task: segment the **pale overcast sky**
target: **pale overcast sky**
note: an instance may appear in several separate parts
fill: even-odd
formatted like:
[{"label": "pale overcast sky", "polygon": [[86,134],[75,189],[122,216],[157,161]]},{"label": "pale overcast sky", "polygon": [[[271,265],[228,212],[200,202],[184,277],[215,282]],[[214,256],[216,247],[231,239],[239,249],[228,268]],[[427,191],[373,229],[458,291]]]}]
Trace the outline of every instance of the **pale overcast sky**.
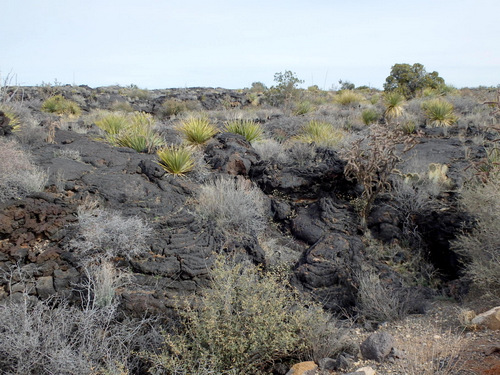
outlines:
[{"label": "pale overcast sky", "polygon": [[195,0],[0,0],[2,19],[0,23],[0,72],[4,78],[9,73],[16,75],[18,84],[29,85],[58,82],[96,87],[117,84],[124,85],[135,84],[142,88],[202,87],[244,88],[257,81],[272,85],[274,73],[290,70],[305,81],[304,87],[315,84],[324,89],[337,85],[340,78],[357,84],[381,88],[394,63],[422,63],[428,71],[437,71],[448,83],[458,87],[495,86],[500,84],[500,0],[389,0],[385,1],[353,0],[303,0],[252,0],[248,1]]}]

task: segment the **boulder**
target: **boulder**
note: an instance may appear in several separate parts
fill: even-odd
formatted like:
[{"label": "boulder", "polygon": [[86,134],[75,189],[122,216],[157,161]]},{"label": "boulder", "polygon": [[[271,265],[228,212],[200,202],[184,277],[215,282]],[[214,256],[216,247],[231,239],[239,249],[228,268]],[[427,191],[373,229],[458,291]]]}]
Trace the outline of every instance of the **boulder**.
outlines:
[{"label": "boulder", "polygon": [[492,330],[500,330],[500,306],[498,306],[474,317],[471,322],[479,326],[485,327]]},{"label": "boulder", "polygon": [[317,371],[318,367],[315,362],[311,361],[306,361],[308,362],[303,362],[296,364],[288,371],[286,375],[315,375]]},{"label": "boulder", "polygon": [[394,338],[389,334],[385,332],[376,332],[371,335],[360,345],[360,349],[362,354],[365,359],[374,360],[378,362],[382,362],[390,355],[394,345]]}]

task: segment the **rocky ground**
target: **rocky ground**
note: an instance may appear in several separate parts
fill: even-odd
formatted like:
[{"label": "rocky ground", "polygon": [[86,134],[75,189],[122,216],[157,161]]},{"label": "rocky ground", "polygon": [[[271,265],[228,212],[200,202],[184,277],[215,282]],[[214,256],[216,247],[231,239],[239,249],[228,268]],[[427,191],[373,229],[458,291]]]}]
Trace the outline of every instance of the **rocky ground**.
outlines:
[{"label": "rocky ground", "polygon": [[[129,268],[133,275],[133,282],[117,291],[121,308],[126,314],[140,316],[146,311],[156,314],[169,314],[180,300],[208,284],[208,271],[217,252],[223,251],[268,267],[273,266],[279,257],[292,266],[291,283],[304,292],[313,295],[329,312],[356,316],[358,300],[356,275],[367,267],[376,271],[388,287],[416,296],[409,311],[417,314],[396,322],[379,325],[360,319],[353,330],[353,338],[360,344],[374,329],[392,334],[399,358],[381,363],[353,358],[343,373],[368,365],[381,374],[401,374],[401,363],[433,361],[411,352],[416,343],[441,350],[445,347],[461,358],[455,371],[448,374],[500,374],[499,332],[484,329],[461,331],[458,302],[439,302],[438,295],[462,301],[467,285],[461,277],[460,257],[450,247],[450,242],[471,220],[456,203],[456,191],[463,183],[469,163],[484,156],[484,148],[472,140],[479,132],[474,126],[442,132],[435,129],[424,129],[418,144],[411,150],[401,170],[420,157],[449,166],[448,175],[456,188],[439,193],[438,205],[412,218],[419,231],[425,261],[440,273],[439,288],[426,284],[403,285],[404,273],[398,266],[417,254],[399,252],[375,257],[370,253],[374,240],[397,246],[404,239],[405,219],[387,196],[378,200],[368,220],[368,236],[359,225],[359,219],[349,198],[359,193],[359,188],[344,176],[345,162],[336,151],[319,147],[307,158],[280,163],[263,160],[251,145],[241,136],[222,132],[208,142],[204,150],[205,176],[179,178],[168,175],[157,163],[155,155],[112,146],[102,141],[102,133],[94,124],[75,119],[62,121],[59,117],[39,112],[40,88],[23,88],[18,93],[36,120],[35,126],[19,135],[29,147],[35,163],[50,174],[45,190],[16,200],[0,202],[0,267],[5,275],[0,283],[0,299],[21,295],[30,284],[29,294],[43,300],[57,294],[76,300],[74,286],[81,278],[81,264],[71,247],[71,241],[78,237],[76,224],[78,207],[89,198],[96,199],[107,209],[119,211],[127,217],[137,217],[149,222],[154,232],[148,240],[148,254],[134,259],[115,259],[116,264]],[[200,183],[219,175],[232,175],[251,180],[265,194],[269,227],[265,234],[281,245],[281,252],[266,249],[266,241],[249,234],[227,239],[209,222],[201,220],[192,208]],[[251,105],[245,93],[220,89],[155,90],[147,93],[130,89],[125,94],[122,88],[91,89],[87,87],[67,87],[61,91],[88,112],[100,108],[111,109],[120,104],[164,118],[164,136],[176,138],[160,106],[167,99],[190,102],[200,110],[225,112]],[[278,114],[259,118],[268,129],[282,128],[284,123],[297,121],[294,117]],[[477,314],[494,306],[492,305],[471,305]],[[9,274],[16,266],[22,271],[19,275]],[[417,366],[414,374],[427,373]],[[79,158],[67,157],[78,152]]]}]

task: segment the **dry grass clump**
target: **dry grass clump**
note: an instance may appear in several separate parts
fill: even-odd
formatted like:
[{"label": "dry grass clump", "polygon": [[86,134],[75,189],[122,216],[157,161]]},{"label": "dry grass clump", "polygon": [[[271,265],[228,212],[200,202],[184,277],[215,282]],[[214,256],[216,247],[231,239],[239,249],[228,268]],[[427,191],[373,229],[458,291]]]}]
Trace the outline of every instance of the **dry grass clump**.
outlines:
[{"label": "dry grass clump", "polygon": [[443,331],[434,326],[430,326],[425,328],[416,335],[411,334],[411,338],[405,338],[398,348],[403,351],[404,357],[397,360],[398,370],[402,373],[409,375],[453,375],[460,374],[463,367],[463,360],[461,360],[461,353],[465,345],[464,340],[458,335],[449,332]]},{"label": "dry grass clump", "polygon": [[282,164],[286,163],[290,160],[290,156],[286,151],[284,144],[273,139],[265,139],[258,142],[256,142],[252,145],[262,160]]},{"label": "dry grass clump", "polygon": [[71,241],[70,247],[81,256],[82,260],[95,258],[106,259],[112,259],[116,257],[122,257],[129,259],[148,252],[147,238],[151,235],[152,230],[148,224],[138,217],[124,217],[118,212],[98,207],[97,202],[86,202],[80,205],[77,212],[79,235],[77,239]]},{"label": "dry grass clump", "polygon": [[356,276],[358,286],[357,301],[357,309],[362,316],[366,319],[377,322],[385,322],[403,319],[416,306],[416,295],[412,295],[407,288],[384,285],[384,283],[374,271],[365,271]]},{"label": "dry grass clump", "polygon": [[218,178],[212,182],[202,185],[198,194],[196,208],[196,212],[205,220],[209,222],[215,223],[218,229],[225,233],[239,234],[243,233],[250,234],[260,233],[264,228],[266,223],[264,199],[262,192],[249,181],[242,179]]},{"label": "dry grass clump", "polygon": [[[182,325],[178,331],[164,334],[164,349],[160,354],[151,356],[153,374],[198,374],[207,373],[228,374],[269,374],[274,363],[292,358],[320,358],[337,354],[343,345],[343,333],[320,307],[308,300],[306,304],[278,274],[264,274],[255,266],[218,259],[211,272],[212,279],[210,288],[200,290],[200,298],[196,306],[179,312],[182,318]],[[205,371],[201,372],[200,366],[204,367]],[[209,368],[212,372],[205,372]]]},{"label": "dry grass clump", "polygon": [[48,180],[48,176],[47,172],[39,168],[33,163],[29,154],[21,148],[17,142],[10,140],[0,139],[0,172],[0,201],[4,201],[10,199],[20,199],[33,192],[42,191],[45,187]]}]

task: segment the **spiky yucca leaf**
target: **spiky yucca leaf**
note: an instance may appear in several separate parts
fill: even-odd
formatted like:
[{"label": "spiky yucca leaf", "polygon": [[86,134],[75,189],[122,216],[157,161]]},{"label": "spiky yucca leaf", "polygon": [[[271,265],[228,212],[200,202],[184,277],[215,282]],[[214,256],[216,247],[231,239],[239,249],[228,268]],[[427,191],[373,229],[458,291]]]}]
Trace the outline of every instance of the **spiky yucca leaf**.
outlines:
[{"label": "spiky yucca leaf", "polygon": [[226,123],[225,130],[228,132],[241,135],[245,137],[248,142],[252,142],[260,140],[262,138],[263,130],[261,125],[252,120],[233,120]]},{"label": "spiky yucca leaf", "polygon": [[19,131],[21,123],[18,115],[8,106],[4,105],[0,106],[0,111],[4,112],[4,115],[10,120],[8,124],[12,127],[12,131]]},{"label": "spiky yucca leaf", "polygon": [[344,131],[334,127],[332,124],[325,122],[314,120],[312,120],[303,128],[301,134],[297,138],[299,141],[307,143],[314,143],[319,146],[330,147],[335,146],[341,142],[345,138],[345,133]]},{"label": "spiky yucca leaf", "polygon": [[195,162],[193,156],[193,149],[189,146],[184,146],[172,146],[166,147],[158,151],[157,154],[159,160],[158,164],[168,173],[181,176],[192,170],[195,166]]},{"label": "spiky yucca leaf", "polygon": [[130,124],[128,117],[124,114],[118,113],[111,113],[100,119],[95,122],[96,125],[107,133],[111,135],[115,135],[128,128]]},{"label": "spiky yucca leaf", "polygon": [[429,126],[434,127],[448,127],[454,124],[458,119],[458,118],[453,112],[454,109],[452,104],[441,98],[438,98],[427,101],[422,104]]},{"label": "spiky yucca leaf", "polygon": [[185,139],[189,144],[198,145],[203,144],[211,138],[218,132],[217,128],[213,125],[207,117],[192,117],[187,119],[182,122],[178,129],[183,135]]},{"label": "spiky yucca leaf", "polygon": [[404,110],[403,106],[405,101],[405,96],[396,91],[385,93],[384,98],[384,104],[386,109],[384,114],[386,118],[391,119],[402,116]]}]

